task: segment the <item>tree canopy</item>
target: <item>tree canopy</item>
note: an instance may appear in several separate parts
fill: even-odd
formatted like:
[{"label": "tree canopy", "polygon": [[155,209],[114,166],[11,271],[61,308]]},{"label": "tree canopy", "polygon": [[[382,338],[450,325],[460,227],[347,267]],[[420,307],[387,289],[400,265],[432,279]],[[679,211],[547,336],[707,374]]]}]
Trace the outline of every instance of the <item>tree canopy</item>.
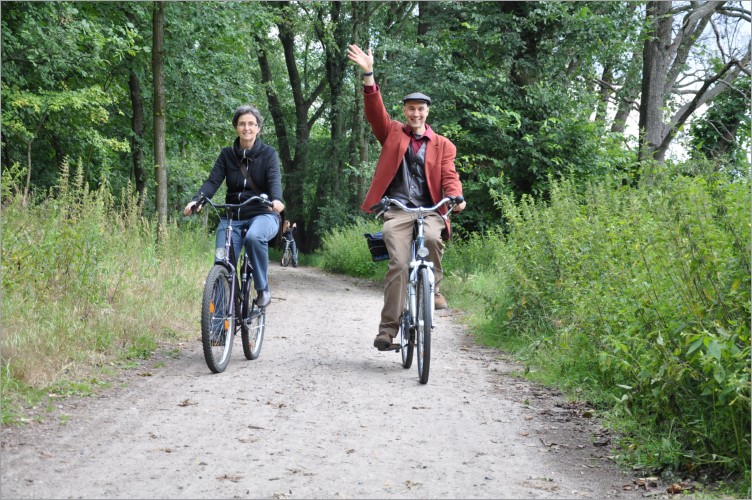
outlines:
[{"label": "tree canopy", "polygon": [[[118,190],[134,185],[157,214],[158,182],[148,165],[166,162],[165,217],[174,218],[209,170],[220,148],[232,142],[231,112],[239,105],[252,102],[268,119],[262,138],[278,149],[283,169],[288,216],[301,223],[304,250],[314,249],[323,230],[356,219],[379,149],[363,119],[360,78],[343,53],[349,42],[374,49],[376,78],[394,118],[401,119],[400,97],[417,89],[432,96],[431,125],[458,145],[457,163],[472,209],[457,219],[460,235],[498,225],[501,194],[546,196],[552,179],[571,177],[584,181],[613,174],[635,183],[642,177],[647,159],[660,169],[672,145],[687,148],[692,156],[733,157],[743,171],[749,164],[742,152],[749,143],[750,10],[743,2],[167,2],[158,9],[145,3],[77,2],[2,2],[2,168],[18,165],[27,175],[26,189],[39,193],[54,184],[63,159],[85,166],[86,180],[94,186],[106,182]],[[153,19],[162,11],[164,17],[161,72],[155,76],[153,62]],[[160,123],[151,116],[164,118],[164,160],[153,128]],[[163,113],[153,110],[163,91]]]}]

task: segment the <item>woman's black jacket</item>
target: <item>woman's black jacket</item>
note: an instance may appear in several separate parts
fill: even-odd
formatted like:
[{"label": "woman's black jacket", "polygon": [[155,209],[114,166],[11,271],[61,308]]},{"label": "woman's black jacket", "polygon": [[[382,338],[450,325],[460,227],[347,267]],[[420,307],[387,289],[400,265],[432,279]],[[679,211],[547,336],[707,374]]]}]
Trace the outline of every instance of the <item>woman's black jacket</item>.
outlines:
[{"label": "woman's black jacket", "polygon": [[[222,149],[207,179],[192,200],[197,201],[201,193],[210,199],[216,192],[224,180],[227,186],[226,203],[231,204],[237,204],[252,196],[264,193],[268,195],[270,201],[278,200],[282,202],[282,190],[280,164],[276,150],[272,147],[262,142],[257,138],[251,150],[240,150],[238,137],[232,147],[226,147]],[[233,213],[233,219],[247,219],[259,214],[270,213],[271,209],[259,203],[253,202]],[[249,174],[259,191],[252,188],[240,168],[241,162],[247,165]]]}]

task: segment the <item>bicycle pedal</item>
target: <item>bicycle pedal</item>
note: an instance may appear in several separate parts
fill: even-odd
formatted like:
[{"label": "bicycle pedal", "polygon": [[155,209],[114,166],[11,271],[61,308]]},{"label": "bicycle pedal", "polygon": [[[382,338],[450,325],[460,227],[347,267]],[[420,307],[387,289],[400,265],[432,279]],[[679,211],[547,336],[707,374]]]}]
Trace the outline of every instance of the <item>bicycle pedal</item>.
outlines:
[{"label": "bicycle pedal", "polygon": [[388,347],[377,349],[380,351],[400,351],[401,349],[401,345],[396,343],[392,343]]}]

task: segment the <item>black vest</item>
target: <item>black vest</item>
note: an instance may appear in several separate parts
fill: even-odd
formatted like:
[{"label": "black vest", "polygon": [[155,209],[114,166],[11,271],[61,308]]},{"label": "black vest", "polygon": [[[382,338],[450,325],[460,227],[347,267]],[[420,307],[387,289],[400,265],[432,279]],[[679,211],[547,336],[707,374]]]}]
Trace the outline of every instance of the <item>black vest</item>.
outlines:
[{"label": "black vest", "polygon": [[420,148],[416,154],[413,150],[412,145],[409,145],[399,168],[386,193],[390,197],[398,200],[409,207],[428,207],[432,205],[431,199],[428,190],[425,172],[425,154],[428,141],[424,140]]}]

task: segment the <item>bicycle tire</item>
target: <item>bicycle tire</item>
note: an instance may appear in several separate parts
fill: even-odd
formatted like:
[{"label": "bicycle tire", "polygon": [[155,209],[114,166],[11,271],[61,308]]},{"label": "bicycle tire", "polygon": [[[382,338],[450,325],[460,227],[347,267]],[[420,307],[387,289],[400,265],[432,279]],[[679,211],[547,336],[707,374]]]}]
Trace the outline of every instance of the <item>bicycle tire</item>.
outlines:
[{"label": "bicycle tire", "polygon": [[411,334],[410,316],[408,306],[409,297],[406,296],[405,306],[404,306],[402,315],[400,317],[400,340],[402,360],[402,365],[405,369],[409,369],[412,365],[415,342],[414,330]]},{"label": "bicycle tire", "polygon": [[292,259],[292,253],[288,246],[283,253],[281,259],[281,266],[286,267],[289,265]]},{"label": "bicycle tire", "polygon": [[202,301],[201,326],[203,351],[206,363],[211,371],[215,373],[220,373],[224,371],[230,358],[235,330],[235,312],[231,297],[231,288],[230,273],[223,265],[214,265],[210,271],[205,282]]},{"label": "bicycle tire", "polygon": [[242,343],[245,356],[248,360],[254,360],[258,358],[260,354],[263,342],[265,329],[265,318],[266,310],[256,306],[254,301],[248,317],[243,321],[247,322],[245,330],[241,330]]},{"label": "bicycle tire", "polygon": [[253,285],[253,276],[250,269],[247,253],[243,250],[242,255],[242,263],[239,268],[245,277],[244,283],[241,287],[240,294],[240,313],[238,320],[241,332],[241,342],[246,358],[250,359],[248,353],[250,352],[249,339],[249,329],[248,320],[250,316],[250,312],[252,296],[254,292]]},{"label": "bicycle tire", "polygon": [[419,380],[421,384],[426,384],[428,380],[429,376],[431,349],[432,315],[432,302],[433,298],[429,281],[428,268],[423,268],[419,270],[417,289],[417,317],[416,340]]}]

